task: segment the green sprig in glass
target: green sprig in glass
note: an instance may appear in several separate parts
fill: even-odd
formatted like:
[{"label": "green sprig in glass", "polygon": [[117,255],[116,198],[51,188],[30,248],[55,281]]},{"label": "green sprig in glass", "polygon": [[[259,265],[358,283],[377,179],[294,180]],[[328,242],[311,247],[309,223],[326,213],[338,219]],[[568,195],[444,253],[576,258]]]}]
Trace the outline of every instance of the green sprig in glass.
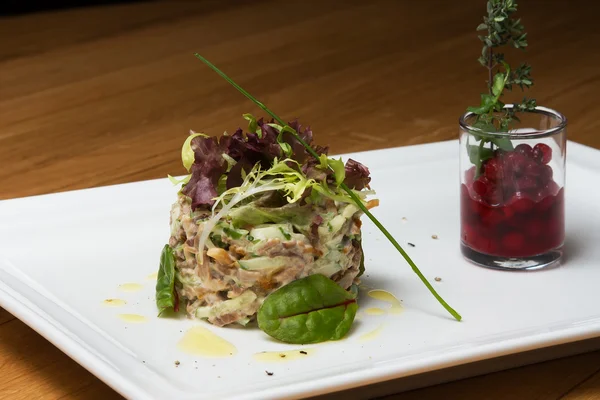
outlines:
[{"label": "green sprig in glass", "polygon": [[[483,16],[483,22],[477,27],[477,31],[487,31],[487,35],[478,35],[483,45],[481,56],[478,59],[479,63],[488,70],[488,92],[481,94],[480,106],[468,107],[467,110],[477,115],[473,126],[484,132],[508,132],[513,122],[519,122],[518,113],[536,110],[536,100],[524,97],[522,101],[511,107],[506,107],[500,99],[505,90],[512,91],[513,86],[517,86],[524,90],[529,88],[534,84],[531,75],[531,65],[523,63],[513,70],[506,61],[503,53],[499,53],[497,49],[507,45],[524,50],[528,45],[526,33],[520,19],[513,17],[518,7],[516,0],[487,0],[487,16]],[[468,145],[468,151],[470,160],[476,167],[478,174],[484,161],[492,157],[495,147],[511,152],[514,148],[510,140],[506,138],[491,138],[482,134],[474,136],[481,140],[478,145]],[[490,147],[486,147],[486,143],[490,143]]]}]

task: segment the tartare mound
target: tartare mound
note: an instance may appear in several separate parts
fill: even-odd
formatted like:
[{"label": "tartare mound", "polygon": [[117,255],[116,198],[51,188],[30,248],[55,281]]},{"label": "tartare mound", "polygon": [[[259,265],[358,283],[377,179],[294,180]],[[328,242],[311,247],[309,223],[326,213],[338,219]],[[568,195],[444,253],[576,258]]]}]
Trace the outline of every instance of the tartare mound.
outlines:
[{"label": "tartare mound", "polygon": [[190,198],[180,194],[171,211],[171,236],[168,244],[174,249],[176,261],[176,289],[180,298],[185,301],[188,315],[192,317],[205,319],[218,326],[236,323],[244,325],[254,318],[258,309],[266,297],[273,291],[295,280],[314,274],[321,274],[331,278],[345,289],[357,281],[363,258],[360,233],[360,211],[355,205],[336,202],[325,197],[319,205],[294,203],[273,207],[273,194],[268,194],[252,203],[238,208],[227,218],[220,221],[210,235],[210,248],[204,250],[203,263],[199,262],[198,251],[198,242],[206,221],[210,216],[210,211],[192,211]]}]

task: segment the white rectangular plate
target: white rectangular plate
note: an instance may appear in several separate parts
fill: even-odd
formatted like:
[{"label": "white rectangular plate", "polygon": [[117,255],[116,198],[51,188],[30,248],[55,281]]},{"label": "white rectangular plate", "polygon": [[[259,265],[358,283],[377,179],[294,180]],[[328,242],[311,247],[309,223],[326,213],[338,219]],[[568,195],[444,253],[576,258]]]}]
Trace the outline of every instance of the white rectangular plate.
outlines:
[{"label": "white rectangular plate", "polygon": [[[310,346],[315,352],[300,359],[270,363],[255,360],[253,354],[263,351],[278,351],[303,348],[275,342],[257,329],[219,328],[195,320],[155,318],[154,281],[147,276],[157,270],[159,254],[169,235],[168,223],[170,206],[176,196],[176,189],[165,179],[2,201],[0,207],[0,304],[126,397],[140,399],[262,399],[316,395],[534,349],[600,336],[600,244],[600,191],[597,186],[600,175],[600,151],[569,142],[567,190],[567,232],[566,255],[563,266],[545,271],[521,273],[486,270],[463,261],[459,249],[459,224],[457,142],[453,141],[346,155],[365,163],[373,173],[372,185],[382,203],[374,212],[408,252],[439,292],[465,319],[456,323],[435,300],[380,232],[363,217],[367,273],[362,282],[368,287],[388,290],[402,300],[402,314],[371,315],[363,311],[370,307],[390,307],[361,293],[358,320],[345,340]],[[238,353],[226,358],[203,358],[178,351],[177,343],[191,326],[203,325],[237,347]],[[134,325],[116,317],[122,312],[148,316],[148,322]],[[119,292],[119,285],[129,282],[143,284],[143,290],[130,293]],[[122,298],[128,302],[123,308],[107,307],[101,303],[108,298]],[[381,327],[375,340],[364,340],[364,335]]]}]

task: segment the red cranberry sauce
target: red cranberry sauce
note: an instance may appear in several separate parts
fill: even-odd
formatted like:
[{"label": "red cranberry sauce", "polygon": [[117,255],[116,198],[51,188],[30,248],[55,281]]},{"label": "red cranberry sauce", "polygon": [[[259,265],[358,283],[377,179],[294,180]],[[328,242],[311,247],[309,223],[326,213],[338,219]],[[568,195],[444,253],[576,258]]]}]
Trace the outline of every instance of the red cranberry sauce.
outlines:
[{"label": "red cranberry sauce", "polygon": [[520,144],[511,153],[497,150],[493,157],[483,164],[479,176],[475,179],[475,166],[466,172],[465,183],[461,185],[461,238],[464,244],[476,251],[487,254],[505,257],[526,257],[545,253],[562,245],[564,238],[564,190],[554,181],[552,168],[548,165],[552,157],[551,148],[544,144],[538,144],[533,148],[526,144]]}]

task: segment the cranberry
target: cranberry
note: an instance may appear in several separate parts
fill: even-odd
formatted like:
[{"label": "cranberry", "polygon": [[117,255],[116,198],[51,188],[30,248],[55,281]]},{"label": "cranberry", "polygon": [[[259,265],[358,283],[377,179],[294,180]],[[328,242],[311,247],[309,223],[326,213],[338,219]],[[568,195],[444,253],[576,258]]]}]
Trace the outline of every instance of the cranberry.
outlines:
[{"label": "cranberry", "polygon": [[479,177],[478,179],[473,182],[473,188],[474,192],[478,194],[479,196],[483,196],[489,191],[491,186],[491,182],[485,177]]},{"label": "cranberry", "polygon": [[529,196],[522,192],[516,192],[511,199],[508,206],[512,207],[515,212],[519,213],[523,213],[527,212],[533,208],[534,204],[533,200]]},{"label": "cranberry", "polygon": [[505,179],[502,183],[504,201],[507,203],[516,191],[516,187],[515,180],[513,179]]},{"label": "cranberry", "polygon": [[553,196],[549,196],[545,197],[538,197],[537,202],[538,200],[537,208],[541,215],[542,214],[543,214],[553,206],[556,200],[557,199]]},{"label": "cranberry", "polygon": [[544,164],[548,164],[551,161],[552,157],[552,150],[548,145],[541,143],[537,143],[533,149],[533,158]]},{"label": "cranberry", "polygon": [[516,147],[514,151],[522,154],[528,158],[532,158],[533,156],[533,150],[531,146],[528,144],[522,143],[517,146]]},{"label": "cranberry", "polygon": [[485,202],[492,205],[496,205],[501,203],[503,199],[502,187],[496,185],[484,176],[482,176],[473,182],[473,191],[474,193],[473,198],[480,198]]},{"label": "cranberry", "polygon": [[504,206],[503,208],[502,206],[502,210],[506,219],[510,219],[515,215],[515,211],[512,207],[508,206]]},{"label": "cranberry", "polygon": [[526,175],[519,178],[516,183],[516,187],[518,191],[531,191],[531,190],[536,188],[537,186],[537,180],[530,176]]},{"label": "cranberry", "polygon": [[564,190],[563,189],[559,187],[559,186],[555,181],[551,180],[545,187],[545,188],[549,194],[556,196],[557,196],[560,190]]},{"label": "cranberry", "polygon": [[474,235],[471,239],[468,243],[470,247],[480,252],[488,254],[492,254],[496,252],[497,245],[497,241],[493,238],[482,235],[481,229]]},{"label": "cranberry", "polygon": [[514,251],[519,250],[524,246],[525,242],[525,238],[523,234],[519,232],[510,232],[503,237],[502,242],[503,246],[507,249]]},{"label": "cranberry", "polygon": [[503,160],[504,168],[504,176],[509,177],[513,175],[520,176],[524,174],[528,159],[522,153],[511,152],[505,156]]},{"label": "cranberry", "polygon": [[513,161],[513,170],[515,175],[517,176],[521,176],[525,174],[527,163],[527,159],[524,155],[514,156],[512,163]]},{"label": "cranberry", "polygon": [[551,166],[547,165],[543,165],[545,166],[542,169],[542,178],[547,182],[551,180],[554,175],[554,171]]},{"label": "cranberry", "polygon": [[481,198],[477,195],[477,199],[473,198],[468,199],[469,202],[472,215],[476,218],[487,208],[482,202]]},{"label": "cranberry", "polygon": [[509,154],[506,151],[499,148],[494,151],[494,158],[502,160],[501,159],[507,154]]},{"label": "cranberry", "polygon": [[485,196],[483,196],[483,200],[490,205],[494,205],[495,206],[500,204],[504,201],[504,197],[502,187],[500,187],[495,186],[489,188]]},{"label": "cranberry", "polygon": [[481,221],[483,225],[488,226],[493,228],[494,227],[501,223],[504,219],[504,214],[501,210],[495,209],[491,209],[486,213],[481,215]]},{"label": "cranberry", "polygon": [[484,174],[487,179],[493,182],[503,179],[503,169],[500,161],[496,158],[488,159],[484,166]]},{"label": "cranberry", "polygon": [[469,185],[473,182],[476,171],[476,167],[474,166],[473,166],[465,172],[465,182],[468,186]]},{"label": "cranberry", "polygon": [[524,217],[529,214],[517,214],[517,213],[516,209],[512,211],[516,214],[510,219],[506,220],[506,225],[515,229],[515,230],[522,231],[526,221]]},{"label": "cranberry", "polygon": [[539,237],[543,232],[544,230],[544,226],[542,221],[535,219],[530,221],[526,225],[525,229],[527,233],[530,237],[535,238]]},{"label": "cranberry", "polygon": [[532,177],[538,177],[542,175],[543,173],[543,166],[539,165],[536,161],[530,160],[525,165],[525,175]]},{"label": "cranberry", "polygon": [[548,183],[539,189],[536,193],[536,200],[539,201],[549,196],[555,196],[558,192],[560,188],[556,182],[554,181],[549,181]]},{"label": "cranberry", "polygon": [[543,183],[548,183],[552,180],[553,174],[553,168],[548,165],[543,165],[540,170],[540,177]]},{"label": "cranberry", "polygon": [[512,158],[506,157],[502,159],[502,168],[503,172],[502,172],[504,179],[511,179],[514,173],[514,167],[512,161],[511,163],[511,159]]}]

